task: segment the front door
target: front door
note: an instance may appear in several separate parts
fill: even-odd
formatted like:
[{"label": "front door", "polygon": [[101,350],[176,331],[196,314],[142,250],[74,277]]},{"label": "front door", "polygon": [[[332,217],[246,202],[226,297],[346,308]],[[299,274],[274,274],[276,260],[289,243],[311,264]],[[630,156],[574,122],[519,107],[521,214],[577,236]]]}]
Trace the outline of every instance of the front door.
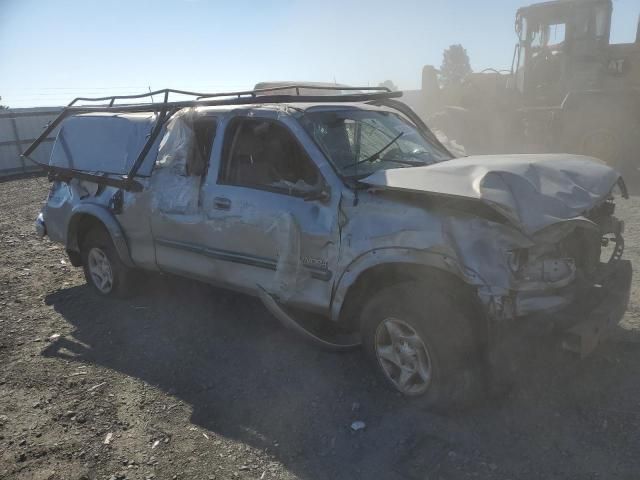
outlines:
[{"label": "front door", "polygon": [[329,307],[334,272],[337,261],[339,234],[337,220],[339,192],[329,193],[328,186],[316,164],[289,128],[277,119],[252,117],[232,118],[226,127],[216,183],[206,187],[203,192],[203,203],[208,231],[208,256],[216,260],[216,269],[228,285],[251,291],[262,288],[284,302],[322,310]]}]

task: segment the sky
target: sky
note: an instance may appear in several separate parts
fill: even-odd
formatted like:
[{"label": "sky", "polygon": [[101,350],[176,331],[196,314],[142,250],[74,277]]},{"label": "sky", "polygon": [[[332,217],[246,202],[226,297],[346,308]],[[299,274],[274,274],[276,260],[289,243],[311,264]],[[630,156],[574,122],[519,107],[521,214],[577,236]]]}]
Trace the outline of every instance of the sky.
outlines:
[{"label": "sky", "polygon": [[[122,0],[0,0],[0,103],[14,107],[62,105],[79,95],[95,96],[138,93],[151,89],[172,88],[209,92],[251,88],[256,82],[277,80],[335,82],[356,85],[375,85],[389,78],[402,89],[419,89],[422,65],[441,65],[443,49],[459,42],[467,49],[473,70],[510,68],[516,38],[513,27],[516,9],[533,0],[366,0]],[[640,0],[614,0],[613,41],[632,41],[635,37]]]}]

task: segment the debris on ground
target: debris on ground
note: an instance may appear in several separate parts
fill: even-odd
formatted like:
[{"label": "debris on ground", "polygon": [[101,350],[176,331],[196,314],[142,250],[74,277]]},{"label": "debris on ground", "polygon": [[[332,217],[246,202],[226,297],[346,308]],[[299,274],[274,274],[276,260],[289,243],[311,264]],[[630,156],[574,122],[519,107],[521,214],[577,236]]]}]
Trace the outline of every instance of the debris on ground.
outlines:
[{"label": "debris on ground", "polygon": [[102,382],[102,383],[95,385],[91,387],[86,391],[91,392],[105,385],[106,385],[107,382]]},{"label": "debris on ground", "polygon": [[351,428],[353,431],[357,431],[362,430],[366,428],[366,426],[365,422],[361,421],[355,421],[351,424]]}]

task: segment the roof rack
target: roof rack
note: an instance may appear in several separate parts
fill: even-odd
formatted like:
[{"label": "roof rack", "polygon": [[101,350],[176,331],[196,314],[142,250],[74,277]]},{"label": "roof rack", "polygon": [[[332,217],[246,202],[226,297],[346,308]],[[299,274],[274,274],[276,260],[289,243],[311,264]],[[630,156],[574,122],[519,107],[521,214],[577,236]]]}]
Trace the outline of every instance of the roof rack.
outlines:
[{"label": "roof rack", "polygon": [[[54,120],[48,124],[42,133],[24,152],[21,156],[30,160],[49,172],[50,179],[69,179],[75,177],[123,188],[127,190],[138,191],[143,187],[134,179],[145,158],[166,122],[178,111],[183,108],[203,106],[223,106],[304,102],[313,103],[358,102],[373,102],[402,97],[402,92],[394,92],[385,87],[354,87],[305,84],[291,84],[266,88],[232,92],[202,93],[171,89],[164,89],[136,95],[119,95],[103,97],[78,97],[72,100]],[[157,112],[158,116],[151,134],[128,173],[120,178],[111,178],[101,175],[42,164],[28,157],[66,117],[73,115],[93,112],[117,112],[121,113],[142,112]],[[304,94],[304,90],[316,90],[336,92],[335,95]],[[151,103],[115,103],[124,100],[138,100],[150,97]],[[171,94],[193,97],[196,99],[170,101]],[[104,102],[98,105],[76,105],[80,102]],[[162,102],[154,102],[153,96],[162,96]],[[296,95],[280,92],[295,90]]]}]

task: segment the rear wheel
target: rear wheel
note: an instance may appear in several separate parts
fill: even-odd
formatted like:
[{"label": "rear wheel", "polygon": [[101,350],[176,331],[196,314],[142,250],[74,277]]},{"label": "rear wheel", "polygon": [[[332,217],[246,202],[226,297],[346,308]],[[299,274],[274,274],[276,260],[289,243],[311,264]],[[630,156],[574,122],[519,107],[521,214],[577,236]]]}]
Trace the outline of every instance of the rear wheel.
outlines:
[{"label": "rear wheel", "polygon": [[599,127],[587,132],[581,138],[579,153],[601,159],[614,168],[623,176],[627,185],[637,191],[640,184],[640,174],[638,160],[638,153],[640,149],[640,140],[638,136],[640,126],[628,123],[617,127]]},{"label": "rear wheel", "polygon": [[619,171],[629,182],[637,183],[638,171],[637,155],[640,144],[638,136],[640,125],[632,115],[621,111],[608,109],[604,105],[601,109],[587,108],[567,114],[563,121],[563,136],[565,144],[565,149],[569,152],[594,157],[600,159]]},{"label": "rear wheel", "polygon": [[103,296],[116,297],[127,297],[131,291],[131,283],[132,271],[122,263],[108,232],[102,228],[94,228],[87,233],[82,241],[81,250],[85,278],[88,284],[92,286],[96,292]]},{"label": "rear wheel", "polygon": [[583,135],[578,144],[578,151],[583,154],[603,160],[610,164],[614,165],[620,161],[621,149],[621,142],[619,137],[619,133],[609,128],[599,128],[587,132]]},{"label": "rear wheel", "polygon": [[451,299],[432,285],[420,282],[404,282],[385,288],[374,296],[365,306],[362,312],[363,345],[368,355],[387,384],[398,392],[410,397],[418,397],[429,406],[441,409],[464,406],[476,400],[483,384],[483,365],[467,314],[463,308],[456,307]]}]

